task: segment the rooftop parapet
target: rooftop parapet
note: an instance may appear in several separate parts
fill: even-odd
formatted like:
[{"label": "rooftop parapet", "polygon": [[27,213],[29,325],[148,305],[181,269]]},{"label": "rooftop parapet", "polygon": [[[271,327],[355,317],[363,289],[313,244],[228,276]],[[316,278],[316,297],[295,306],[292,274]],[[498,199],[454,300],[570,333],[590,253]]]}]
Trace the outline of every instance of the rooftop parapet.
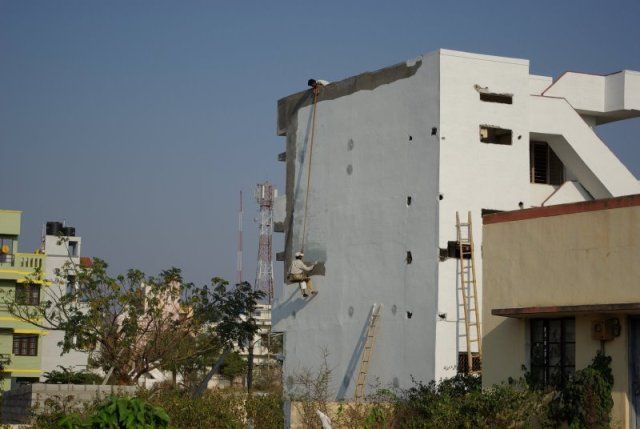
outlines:
[{"label": "rooftop parapet", "polygon": [[575,110],[584,115],[594,116],[596,120],[596,125],[640,116],[640,72],[627,70],[605,75],[600,75],[576,72],[566,72],[562,75],[541,94],[545,96],[565,98]]}]

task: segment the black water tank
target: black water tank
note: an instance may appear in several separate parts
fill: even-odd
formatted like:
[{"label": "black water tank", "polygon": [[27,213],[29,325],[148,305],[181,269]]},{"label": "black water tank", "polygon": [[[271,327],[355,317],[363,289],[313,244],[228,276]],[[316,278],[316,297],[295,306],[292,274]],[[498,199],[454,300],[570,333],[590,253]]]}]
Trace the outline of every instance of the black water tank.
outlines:
[{"label": "black water tank", "polygon": [[75,229],[74,227],[66,226],[68,227],[63,227],[61,230],[63,236],[70,237],[76,236],[75,235]]},{"label": "black water tank", "polygon": [[46,235],[58,235],[58,233],[62,231],[60,230],[63,228],[63,224],[60,222],[47,222],[46,225]]}]

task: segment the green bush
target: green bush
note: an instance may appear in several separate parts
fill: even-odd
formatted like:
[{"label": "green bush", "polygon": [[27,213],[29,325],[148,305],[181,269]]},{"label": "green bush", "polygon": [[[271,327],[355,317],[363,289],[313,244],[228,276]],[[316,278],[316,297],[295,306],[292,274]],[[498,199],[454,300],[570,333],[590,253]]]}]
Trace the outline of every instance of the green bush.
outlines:
[{"label": "green bush", "polygon": [[115,397],[111,397],[107,402],[97,408],[93,414],[88,419],[84,419],[78,414],[68,414],[57,420],[56,427],[64,429],[80,429],[84,428],[99,429],[168,429],[170,418],[165,411],[159,407],[153,406],[138,398]]},{"label": "green bush", "polygon": [[276,393],[260,394],[253,394],[248,396],[246,402],[246,408],[247,418],[252,420],[255,428],[264,429],[280,429],[284,426],[283,401],[281,393],[277,392]]},{"label": "green bush", "polygon": [[48,372],[46,372],[42,375],[46,378],[45,383],[50,384],[100,384],[104,378],[88,371],[74,371],[70,368],[61,366],[57,366],[61,369]]},{"label": "green bush", "polygon": [[171,418],[172,428],[177,429],[217,428],[224,429],[243,429],[244,409],[244,403],[245,393],[229,389],[223,390],[208,390],[200,397],[192,399],[189,392],[175,389],[164,389],[155,392],[148,397],[149,402],[164,409]]},{"label": "green bush", "polygon": [[550,405],[550,416],[559,424],[566,422],[571,429],[584,428],[608,428],[610,424],[613,401],[611,392],[614,380],[610,366],[611,358],[599,352],[589,366],[576,372],[568,381],[563,389],[559,391]]},{"label": "green bush", "polygon": [[536,426],[545,427],[549,425],[547,414],[547,404],[543,393],[529,390],[524,382],[498,385],[482,390],[480,377],[465,375],[457,375],[438,384],[434,382],[426,384],[418,383],[416,387],[409,389],[396,405],[396,427],[411,429],[436,428],[515,428]]}]

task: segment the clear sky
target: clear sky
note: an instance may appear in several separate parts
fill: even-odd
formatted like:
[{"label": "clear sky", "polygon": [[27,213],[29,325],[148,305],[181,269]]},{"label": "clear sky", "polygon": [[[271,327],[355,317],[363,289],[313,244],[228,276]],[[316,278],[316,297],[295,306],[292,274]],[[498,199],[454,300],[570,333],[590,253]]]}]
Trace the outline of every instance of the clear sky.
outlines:
[{"label": "clear sky", "polygon": [[[250,197],[257,182],[269,179],[282,189],[285,165],[275,159],[284,148],[284,138],[275,135],[276,99],[305,88],[309,77],[336,80],[389,65],[441,48],[531,59],[531,73],[555,76],[566,70],[606,73],[626,69],[640,70],[640,1],[420,1],[341,2],[266,1],[47,1],[0,0],[0,208],[23,210],[22,250],[37,248],[43,222],[64,219],[83,237],[84,255],[104,257],[117,273],[134,266],[152,274],[171,266],[182,267],[187,279],[201,284],[214,275],[234,279],[238,191],[246,193],[245,254],[246,277],[254,279],[256,250],[255,203]],[[598,131],[632,172],[640,177],[640,119],[601,126]]]}]

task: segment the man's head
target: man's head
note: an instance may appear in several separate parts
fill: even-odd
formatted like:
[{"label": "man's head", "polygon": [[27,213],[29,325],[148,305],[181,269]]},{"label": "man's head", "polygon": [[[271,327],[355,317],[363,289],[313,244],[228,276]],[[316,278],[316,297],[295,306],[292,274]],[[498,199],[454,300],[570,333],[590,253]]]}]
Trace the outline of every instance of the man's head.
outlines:
[{"label": "man's head", "polygon": [[303,252],[296,252],[295,257],[297,259],[302,259],[304,255]]}]

